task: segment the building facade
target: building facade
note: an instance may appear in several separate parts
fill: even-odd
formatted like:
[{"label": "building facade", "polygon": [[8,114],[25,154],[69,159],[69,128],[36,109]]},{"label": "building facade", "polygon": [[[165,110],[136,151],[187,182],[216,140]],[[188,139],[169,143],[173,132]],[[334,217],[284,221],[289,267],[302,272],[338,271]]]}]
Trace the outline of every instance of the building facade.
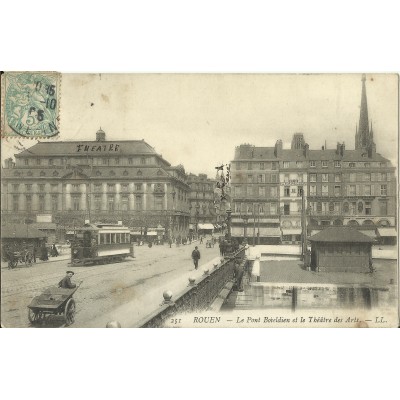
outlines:
[{"label": "building facade", "polygon": [[240,239],[244,238],[250,243],[266,244],[271,243],[279,243],[281,236],[279,214],[279,160],[276,147],[257,147],[246,144],[237,147],[235,151],[235,157],[231,164],[231,201],[232,212],[231,231],[232,237]]},{"label": "building facade", "polygon": [[81,226],[86,219],[93,222],[114,223],[121,220],[124,225],[143,232],[152,227],[163,226],[168,234],[175,236],[187,236],[189,229],[189,199],[190,189],[183,166],[172,166],[144,140],[118,141],[106,141],[105,132],[98,130],[95,141],[57,142],[41,142],[15,155],[16,162],[11,159],[7,160],[2,171],[2,184],[1,197],[3,222],[36,222],[39,216],[47,216],[47,222],[54,222],[62,230],[71,230],[75,226]]},{"label": "building facade", "polygon": [[[280,243],[300,243],[304,228],[307,224],[309,235],[328,226],[347,225],[379,233],[379,228],[385,228],[385,235],[396,236],[396,170],[389,160],[377,152],[372,127],[369,125],[365,76],[362,81],[361,107],[359,124],[356,130],[354,151],[346,148],[344,143],[337,143],[336,149],[327,149],[325,144],[320,150],[310,150],[302,133],[294,134],[290,149],[284,149],[281,139],[277,141],[275,147],[257,147],[246,144],[237,147],[232,165],[232,195],[233,199],[232,232],[233,237],[249,237],[249,228],[254,227],[255,236],[261,235],[257,243],[275,243],[278,236]],[[259,225],[265,229],[258,230]]]},{"label": "building facade", "polygon": [[218,196],[214,193],[216,186],[216,179],[209,179],[206,174],[201,174],[197,175],[190,173],[187,177],[187,182],[190,187],[189,201],[190,221],[190,227],[193,231],[197,231],[198,227],[198,224],[212,224],[215,226],[221,223],[220,218],[218,202]]}]

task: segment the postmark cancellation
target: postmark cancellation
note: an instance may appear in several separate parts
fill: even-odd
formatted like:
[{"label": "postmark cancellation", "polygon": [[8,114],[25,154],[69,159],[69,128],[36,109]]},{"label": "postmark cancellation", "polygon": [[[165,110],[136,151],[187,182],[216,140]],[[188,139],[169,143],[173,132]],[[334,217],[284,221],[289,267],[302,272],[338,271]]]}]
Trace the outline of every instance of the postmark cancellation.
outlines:
[{"label": "postmark cancellation", "polygon": [[15,137],[19,137],[40,139],[54,137],[59,134],[60,114],[60,104],[61,74],[56,72],[4,72],[1,76],[1,136],[10,138]]}]

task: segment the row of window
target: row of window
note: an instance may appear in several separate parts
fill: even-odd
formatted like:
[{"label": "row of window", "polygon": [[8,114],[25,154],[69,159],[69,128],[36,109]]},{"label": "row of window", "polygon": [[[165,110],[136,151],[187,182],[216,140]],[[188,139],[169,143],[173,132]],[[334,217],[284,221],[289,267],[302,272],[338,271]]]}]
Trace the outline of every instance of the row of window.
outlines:
[{"label": "row of window", "polygon": [[[310,202],[309,205],[310,209],[313,214],[327,214],[332,213],[338,215],[342,214],[349,215],[372,215],[372,203],[368,201],[364,202],[360,201],[361,202],[344,202],[343,205],[338,202]],[[379,201],[379,216],[387,215],[387,201]]]},{"label": "row of window", "polygon": [[246,203],[234,202],[234,209],[235,213],[251,214],[255,213],[257,215],[278,215],[278,204],[274,202],[270,203]]},{"label": "row of window", "polygon": [[[387,196],[387,185],[378,185],[378,193],[374,193],[373,189],[375,185],[346,185],[345,188],[347,193],[343,194],[349,196],[370,196],[374,195],[379,196]],[[333,189],[333,193],[329,193],[329,185],[322,185],[320,194],[317,190],[317,185],[310,185],[310,191],[309,195],[312,196],[322,195],[323,196],[329,196],[330,194],[336,196],[342,196],[341,189],[341,185],[334,185]]]},{"label": "row of window", "polygon": [[236,161],[234,165],[236,166],[236,170],[265,170],[278,170],[278,167],[279,163],[277,162],[258,162],[260,163],[250,162],[246,163],[244,162],[240,162]]},{"label": "row of window", "polygon": [[207,191],[213,191],[214,189],[214,185],[212,184],[202,184],[192,183],[190,184],[191,190],[199,190],[204,192]]},{"label": "row of window", "polygon": [[267,197],[276,198],[278,195],[278,187],[274,186],[235,186],[237,187],[233,187],[232,192],[233,196],[236,197],[250,196]]},{"label": "row of window", "polygon": [[[360,167],[367,168],[376,167],[385,168],[388,164],[385,162],[374,163],[368,162],[343,162],[338,160],[332,161],[327,160],[323,160],[319,162],[315,160],[312,160],[307,163],[306,161],[282,161],[282,169],[295,168],[302,168],[308,165],[312,168],[316,168],[317,166],[321,166],[323,168],[328,168],[330,164],[337,168],[341,168],[342,166],[351,168]],[[278,162],[267,163],[263,162],[246,162],[248,163],[243,162],[235,161],[236,170],[258,170],[256,169],[263,170],[267,169],[278,170]],[[270,168],[266,168],[267,165]]]},{"label": "row of window", "polygon": [[111,244],[126,243],[130,243],[130,234],[128,233],[100,233],[100,244]]},{"label": "row of window", "polygon": [[[129,158],[121,157],[110,158],[106,157],[99,158],[93,158],[93,165],[136,165],[134,164],[145,165],[149,163],[149,161],[153,163],[153,158],[139,157],[141,158],[133,157],[127,157]],[[57,165],[62,166],[70,164],[71,161],[76,161],[77,163],[88,164],[88,159],[80,157],[74,158],[68,157],[68,159],[62,158],[51,158],[47,159],[39,158],[30,159],[28,158],[24,158],[24,166],[31,166],[35,165],[38,166],[42,165],[55,166]]]},{"label": "row of window", "polygon": [[[358,174],[354,173],[350,173],[348,177],[350,182],[363,181],[387,181],[388,177],[387,173],[382,173],[376,174],[366,173]],[[309,173],[310,182],[318,182],[316,181],[329,182],[329,176],[333,177],[331,174],[323,173],[324,174]],[[341,182],[342,179],[341,174],[334,174],[334,182]]]}]

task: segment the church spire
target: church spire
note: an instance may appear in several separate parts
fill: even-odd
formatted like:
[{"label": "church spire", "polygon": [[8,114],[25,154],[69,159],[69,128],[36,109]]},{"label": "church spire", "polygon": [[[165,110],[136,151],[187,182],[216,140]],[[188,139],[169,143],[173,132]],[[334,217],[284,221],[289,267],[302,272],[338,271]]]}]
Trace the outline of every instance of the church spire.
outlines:
[{"label": "church spire", "polygon": [[361,80],[362,82],[362,87],[361,102],[359,123],[355,139],[355,149],[365,149],[370,147],[374,145],[373,140],[373,136],[371,135],[372,129],[372,125],[370,131],[368,114],[368,110],[366,90],[366,77],[364,73]]}]

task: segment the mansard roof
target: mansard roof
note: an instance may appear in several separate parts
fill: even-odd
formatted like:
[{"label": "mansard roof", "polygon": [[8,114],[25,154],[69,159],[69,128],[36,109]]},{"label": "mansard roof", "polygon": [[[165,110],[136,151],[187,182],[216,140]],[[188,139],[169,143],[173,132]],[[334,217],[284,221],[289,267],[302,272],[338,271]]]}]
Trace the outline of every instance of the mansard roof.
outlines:
[{"label": "mansard roof", "polygon": [[275,148],[273,147],[260,147],[244,146],[240,146],[240,153],[237,158],[236,156],[234,161],[247,160],[261,160],[276,159],[275,152]]},{"label": "mansard roof", "polygon": [[23,157],[45,156],[49,157],[53,156],[57,157],[80,156],[84,157],[91,156],[118,156],[122,155],[126,156],[133,155],[147,155],[151,154],[163,158],[148,143],[143,140],[130,140],[128,141],[62,141],[40,142],[25,150],[15,155],[16,158]]}]

